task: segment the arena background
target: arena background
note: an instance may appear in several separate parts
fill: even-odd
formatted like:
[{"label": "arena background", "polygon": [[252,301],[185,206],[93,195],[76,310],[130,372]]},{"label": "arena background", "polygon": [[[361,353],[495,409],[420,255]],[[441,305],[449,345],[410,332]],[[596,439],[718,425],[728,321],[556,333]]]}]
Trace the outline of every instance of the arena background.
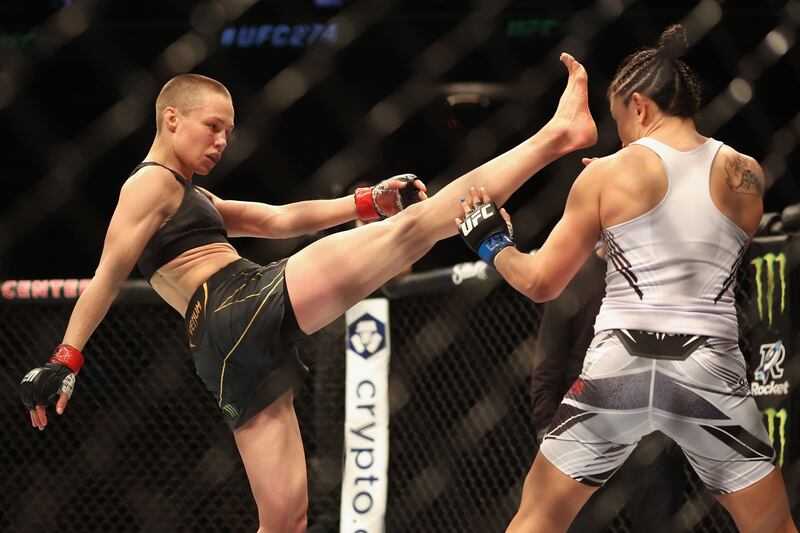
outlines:
[{"label": "arena background", "polygon": [[[154,131],[153,102],[160,86],[176,73],[194,71],[218,78],[229,87],[237,107],[236,134],[219,166],[199,183],[223,197],[281,203],[340,195],[352,182],[414,171],[433,189],[529,136],[550,117],[566,78],[557,55],[566,50],[584,62],[590,75],[591,105],[601,135],[597,146],[552,164],[513,197],[509,204],[521,248],[537,248],[557,219],[582,156],[605,155],[619,146],[604,94],[619,60],[639,47],[652,44],[666,24],[684,22],[693,42],[686,59],[703,80],[704,106],[698,120],[699,129],[760,160],[767,176],[766,210],[778,213],[800,200],[797,175],[800,131],[799,2],[457,1],[308,0],[252,1],[71,2],[10,0],[0,4],[0,113],[4,195],[0,199],[0,280],[90,278],[121,183],[148,150]],[[70,301],[4,302],[0,307],[2,374],[0,531],[250,531],[257,528],[255,509],[232,440],[193,371],[177,316],[135,285],[85,348],[89,359],[66,417],[41,434],[32,429],[16,395],[16,384],[27,369],[43,361],[60,338],[71,307]],[[523,477],[535,452],[525,378],[530,366],[540,309],[492,278],[440,293],[416,278],[391,292],[393,325],[391,481],[386,531],[500,531],[514,513]],[[342,322],[325,329],[303,351],[313,372],[297,403],[309,459],[310,531],[337,531],[341,451]],[[668,530],[729,531],[731,523],[687,471],[682,507]],[[286,256],[317,237],[282,241],[240,240],[236,244],[241,254],[261,263]],[[473,260],[464,245],[452,239],[440,244],[414,267],[419,273]],[[634,531],[622,489],[602,503],[597,530]],[[753,281],[744,279],[738,291],[743,320],[752,317]],[[797,516],[797,456],[784,467]],[[789,328],[796,332],[797,312],[792,312]],[[787,281],[798,276],[792,260]]]}]

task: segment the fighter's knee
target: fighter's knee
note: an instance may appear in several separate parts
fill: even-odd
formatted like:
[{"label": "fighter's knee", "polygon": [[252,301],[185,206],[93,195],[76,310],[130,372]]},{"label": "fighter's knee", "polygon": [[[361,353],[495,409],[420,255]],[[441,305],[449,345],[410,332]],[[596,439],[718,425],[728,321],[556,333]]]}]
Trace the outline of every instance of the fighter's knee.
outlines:
[{"label": "fighter's knee", "polygon": [[307,524],[307,511],[308,505],[307,498],[299,497],[295,494],[291,494],[284,491],[273,491],[267,496],[262,494],[257,502],[259,510],[259,520],[260,524],[259,531],[264,533],[283,532],[299,533],[305,531]]},{"label": "fighter's knee", "polygon": [[294,524],[289,524],[277,526],[261,523],[256,533],[305,533],[307,526],[307,520],[304,516],[303,521],[299,521]]},{"label": "fighter's knee", "polygon": [[276,520],[274,516],[267,518],[261,519],[259,526],[258,533],[302,533],[306,531],[308,522],[306,513],[283,520]]},{"label": "fighter's knee", "polygon": [[298,533],[301,533],[305,531],[307,527],[308,520],[307,519],[307,514],[305,513],[304,512],[301,518],[300,516],[296,523],[296,531],[298,531]]},{"label": "fighter's knee", "polygon": [[308,524],[307,515],[304,511],[301,515],[296,515],[285,520],[281,521],[265,519],[260,521],[259,533],[301,533],[305,532]]}]

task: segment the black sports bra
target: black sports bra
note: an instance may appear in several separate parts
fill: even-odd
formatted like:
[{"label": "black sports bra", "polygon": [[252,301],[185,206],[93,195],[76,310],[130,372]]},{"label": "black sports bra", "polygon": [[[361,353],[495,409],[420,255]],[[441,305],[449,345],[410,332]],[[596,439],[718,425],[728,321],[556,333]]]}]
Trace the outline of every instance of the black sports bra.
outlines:
[{"label": "black sports bra", "polygon": [[131,176],[145,166],[160,166],[169,170],[184,187],[184,197],[176,212],[164,225],[157,230],[145,247],[138,260],[138,267],[145,279],[149,281],[153,274],[162,266],[186,251],[206,244],[217,243],[227,243],[227,233],[221,216],[209,197],[177,172],[159,163],[153,162],[142,162],[131,172]]}]

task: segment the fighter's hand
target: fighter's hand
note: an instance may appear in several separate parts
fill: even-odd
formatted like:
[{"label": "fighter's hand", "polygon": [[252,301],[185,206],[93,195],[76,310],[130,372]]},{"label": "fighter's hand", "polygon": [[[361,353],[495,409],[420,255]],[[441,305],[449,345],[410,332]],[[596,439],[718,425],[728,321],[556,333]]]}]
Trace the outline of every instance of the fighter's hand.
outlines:
[{"label": "fighter's hand", "polygon": [[464,218],[455,218],[459,232],[466,244],[488,264],[494,267],[494,259],[501,250],[509,246],[514,247],[513,234],[513,228],[510,215],[503,209],[498,209],[482,186],[479,193],[475,188],[471,186],[469,199],[462,197],[460,202],[464,211]]},{"label": "fighter's hand", "polygon": [[368,222],[393,216],[412,204],[427,199],[426,193],[427,189],[423,182],[412,174],[403,174],[384,180],[372,187],[358,188],[354,194],[357,213],[361,221]]},{"label": "fighter's hand", "polygon": [[[409,191],[399,191],[403,194],[405,194],[411,197],[413,201],[409,203],[414,203],[428,199],[427,198],[427,188],[421,179],[412,174],[405,174],[390,178],[380,183],[386,183],[390,188],[398,190],[407,189]],[[403,207],[406,207],[411,204],[408,204]]]},{"label": "fighter's hand", "polygon": [[43,431],[47,424],[46,406],[56,399],[56,411],[60,416],[64,411],[74,389],[76,375],[83,363],[83,356],[77,349],[66,345],[59,345],[54,352],[48,363],[32,370],[25,375],[20,384],[20,394],[23,405],[28,409],[32,425]]},{"label": "fighter's hand", "polygon": [[[470,187],[470,197],[460,199],[461,205],[465,213],[465,217],[474,209],[476,205],[490,203],[492,202],[488,193],[483,186],[478,190],[474,187]],[[506,223],[508,230],[509,236],[513,238],[513,227],[510,216],[504,208],[500,208],[499,211],[503,219]],[[464,221],[460,218],[455,219],[457,225],[461,225]]]}]

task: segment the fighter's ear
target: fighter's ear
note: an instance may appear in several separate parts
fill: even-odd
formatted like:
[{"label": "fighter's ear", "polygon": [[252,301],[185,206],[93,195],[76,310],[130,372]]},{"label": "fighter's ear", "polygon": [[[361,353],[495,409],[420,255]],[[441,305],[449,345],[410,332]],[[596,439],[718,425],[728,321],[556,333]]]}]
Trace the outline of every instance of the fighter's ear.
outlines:
[{"label": "fighter's ear", "polygon": [[631,96],[630,103],[634,108],[637,118],[644,112],[645,105],[642,97],[640,93],[634,92]]},{"label": "fighter's ear", "polygon": [[163,125],[168,131],[173,132],[177,129],[178,116],[178,112],[175,107],[167,106],[164,110],[162,114],[162,120]]},{"label": "fighter's ear", "polygon": [[636,114],[636,119],[638,123],[643,124],[648,120],[651,109],[649,107],[647,102],[653,102],[636,91],[631,96],[631,100],[630,105],[633,106]]}]

